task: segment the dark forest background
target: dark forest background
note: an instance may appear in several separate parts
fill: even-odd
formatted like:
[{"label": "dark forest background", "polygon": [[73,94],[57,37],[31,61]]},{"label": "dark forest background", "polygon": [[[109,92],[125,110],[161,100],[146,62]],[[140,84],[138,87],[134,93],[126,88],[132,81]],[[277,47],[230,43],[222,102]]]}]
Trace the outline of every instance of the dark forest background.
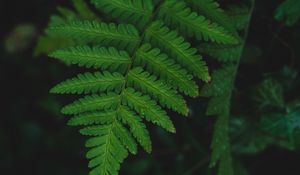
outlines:
[{"label": "dark forest background", "polygon": [[[48,93],[49,89],[58,82],[75,74],[76,69],[68,69],[63,65],[43,55],[37,57],[33,55],[38,36],[42,34],[51,14],[55,13],[57,5],[69,7],[71,3],[63,0],[29,0],[25,1],[15,0],[4,0],[0,6],[0,15],[1,22],[0,33],[0,63],[1,111],[0,134],[0,174],[9,175],[23,174],[40,175],[83,175],[88,173],[87,162],[85,158],[84,138],[78,134],[77,128],[66,126],[67,118],[60,114],[60,106],[72,100],[67,97],[59,97]],[[274,14],[281,1],[277,0],[271,1],[257,1],[249,33],[247,45],[242,60],[237,79],[237,86],[233,100],[233,118],[239,119],[244,117],[255,118],[250,100],[251,89],[256,87],[269,76],[281,77],[277,81],[285,86],[288,80],[293,82],[292,88],[283,94],[286,101],[291,101],[300,97],[299,86],[299,78],[296,72],[300,70],[300,22],[288,27],[284,23],[274,19]],[[209,163],[209,149],[215,118],[205,116],[206,99],[189,99],[192,114],[186,119],[172,114],[172,118],[177,128],[177,135],[169,134],[158,128],[150,126],[151,134],[153,141],[153,153],[150,155],[142,151],[138,156],[128,157],[122,167],[121,174],[185,175],[214,174],[214,170],[207,168]],[[238,155],[235,160],[236,175],[269,175],[300,175],[300,154],[299,149],[286,149],[275,144],[270,144],[262,150],[247,154]],[[240,120],[233,120],[237,124]]]}]

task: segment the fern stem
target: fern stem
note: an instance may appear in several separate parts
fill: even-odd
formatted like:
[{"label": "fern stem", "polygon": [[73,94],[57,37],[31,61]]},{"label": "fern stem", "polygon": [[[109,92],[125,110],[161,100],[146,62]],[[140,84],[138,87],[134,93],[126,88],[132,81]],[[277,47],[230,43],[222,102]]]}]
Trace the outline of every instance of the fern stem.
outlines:
[{"label": "fern stem", "polygon": [[237,60],[236,67],[235,71],[233,77],[234,75],[234,80],[237,74],[240,63],[241,58],[244,51],[245,46],[249,31],[249,29],[253,13],[255,5],[255,0],[250,0],[251,4],[251,8],[249,12],[249,19],[246,27],[244,33],[242,44],[241,50],[238,57],[240,58]]},{"label": "fern stem", "polygon": [[120,91],[120,98],[119,103],[116,110],[116,116],[114,117],[109,130],[109,134],[113,134],[113,129],[115,125],[118,121],[118,119],[117,117],[122,107],[122,103],[124,96],[123,97],[126,88],[128,85],[128,81],[129,73],[132,68],[133,64],[135,60],[138,49],[142,46],[147,28],[149,28],[151,26],[152,22],[156,17],[158,13],[160,8],[164,1],[162,1],[156,5],[156,7],[153,12],[148,23],[144,28],[139,40],[136,45],[136,46],[133,50],[132,55],[130,58],[131,63],[129,64],[128,65],[128,66],[125,73],[124,80],[125,80],[122,87]]},{"label": "fern stem", "polygon": [[145,26],[140,37],[140,39],[137,44],[133,51],[131,58],[130,57],[131,62],[128,66],[128,67],[125,74],[125,80],[120,92],[120,100],[119,104],[117,108],[117,115],[122,105],[123,95],[124,91],[128,85],[128,81],[129,73],[132,68],[133,64],[135,60],[138,49],[142,46],[145,36],[145,34],[147,30],[151,25],[154,19],[156,18],[162,4],[163,4],[164,0],[162,0],[156,5],[155,9],[154,9],[149,21]]},{"label": "fern stem", "polygon": [[[218,118],[217,123],[214,125],[218,126],[218,122],[222,121],[223,132],[226,131],[226,133],[223,133],[223,138],[224,136],[227,138],[226,141],[224,141],[226,145],[226,149],[222,150],[222,152],[221,153],[217,153],[218,158],[213,154],[212,159],[214,160],[210,162],[210,167],[214,167],[218,159],[219,160],[220,160],[219,167],[223,162],[221,161],[227,161],[229,167],[226,167],[228,172],[231,174],[232,170],[232,165],[230,151],[230,140],[228,131],[229,127],[229,120],[231,111],[230,102],[232,98],[233,92],[233,87],[229,93],[228,91],[229,98],[227,99],[229,105],[226,109],[223,114],[219,115]],[[245,46],[248,35],[250,25],[255,5],[255,0],[250,0],[251,2],[251,8],[248,15],[249,20],[244,30],[243,37],[241,44],[241,47],[238,55],[237,56],[237,61],[234,66],[234,70],[232,76],[232,83],[234,84],[237,74],[239,68],[240,62]],[[216,143],[214,142],[217,135],[215,135],[213,139],[212,145]],[[216,127],[214,133],[216,133],[220,128]],[[223,158],[226,157],[226,159]],[[213,152],[214,154],[214,149]]]}]

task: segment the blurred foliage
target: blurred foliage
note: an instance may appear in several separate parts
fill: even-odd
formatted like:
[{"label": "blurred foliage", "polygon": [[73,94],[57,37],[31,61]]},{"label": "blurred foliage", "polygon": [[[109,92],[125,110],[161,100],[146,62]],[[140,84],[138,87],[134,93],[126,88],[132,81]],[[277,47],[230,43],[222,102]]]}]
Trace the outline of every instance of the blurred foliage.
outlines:
[{"label": "blurred foliage", "polygon": [[298,21],[300,17],[300,1],[298,0],[286,0],[280,4],[275,13],[275,16],[276,20],[281,21],[287,26],[290,26],[288,27],[295,25]]},{"label": "blurred foliage", "polygon": [[22,51],[28,48],[32,43],[35,38],[37,32],[35,26],[31,24],[23,24],[16,26],[12,32],[6,37],[5,42],[5,47],[6,51],[10,53],[14,53]]},{"label": "blurred foliage", "polygon": [[[71,71],[64,71],[65,67],[48,59],[44,55],[55,48],[72,45],[74,41],[68,41],[63,38],[47,35],[47,32],[41,32],[48,15],[53,12],[57,5],[70,4],[63,1],[57,2],[29,0],[25,2],[11,1],[7,8],[5,16],[12,16],[10,22],[14,25],[5,25],[2,31],[0,54],[1,85],[4,98],[3,105],[4,112],[0,130],[0,168],[2,174],[65,175],[82,175],[87,174],[86,161],[84,157],[85,151],[79,151],[83,146],[83,139],[74,133],[75,129],[65,127],[66,119],[60,115],[61,101],[68,102],[72,100],[48,95],[48,90],[60,79],[70,77],[78,68],[71,67]],[[298,0],[281,1],[257,1],[247,43],[241,60],[241,64],[232,96],[231,112],[229,124],[233,170],[235,175],[280,175],[284,174],[293,175],[300,175],[300,170],[298,164],[300,157],[300,91],[300,78],[298,72],[300,68],[300,26],[298,21],[300,12]],[[211,136],[216,117],[206,117],[205,112],[208,103],[206,99],[189,99],[192,112],[187,120],[176,117],[176,113],[171,113],[172,117],[177,128],[177,135],[171,135],[158,128],[147,126],[151,131],[155,150],[152,155],[143,153],[136,157],[130,157],[121,170],[121,174],[138,175],[142,174],[165,175],[216,175],[216,168],[209,168]],[[53,22],[61,22],[76,18],[94,18],[94,14],[75,6],[66,6],[57,8],[58,14]],[[245,8],[238,10],[231,6],[226,6],[230,0],[221,0],[222,4],[232,10],[229,14],[239,13],[244,14],[248,7],[241,4],[237,6]],[[209,58],[215,56],[207,54],[208,61],[217,67],[221,63]],[[26,14],[26,19],[12,18],[17,13]],[[36,43],[33,42],[38,34],[42,35]],[[34,8],[38,5],[40,10],[34,13]],[[210,114],[221,109],[210,109]],[[237,27],[242,28],[245,24],[240,22]],[[33,58],[32,53],[34,49],[37,58]],[[278,21],[283,22],[285,26],[281,26]],[[15,3],[21,3],[17,8]],[[76,1],[80,4],[84,1]]]}]

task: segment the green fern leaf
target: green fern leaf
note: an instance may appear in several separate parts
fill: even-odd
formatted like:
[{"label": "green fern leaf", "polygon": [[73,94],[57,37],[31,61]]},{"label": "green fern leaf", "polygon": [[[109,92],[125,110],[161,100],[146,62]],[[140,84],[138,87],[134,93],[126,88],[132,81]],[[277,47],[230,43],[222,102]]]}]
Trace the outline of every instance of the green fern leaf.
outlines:
[{"label": "green fern leaf", "polygon": [[222,156],[229,148],[228,123],[229,116],[228,111],[227,113],[221,114],[218,118],[217,122],[216,122],[214,130],[213,139],[211,147],[213,151],[211,157],[211,159],[210,166],[213,167],[215,166],[217,162]]},{"label": "green fern leaf", "polygon": [[125,147],[133,154],[136,154],[137,152],[137,145],[134,139],[129,131],[120,124],[121,123],[116,122],[116,123],[113,129],[114,134],[118,137],[122,144],[126,146]]},{"label": "green fern leaf", "polygon": [[153,22],[151,26],[146,30],[146,33],[145,40],[150,42],[154,45],[158,45],[162,48],[165,53],[169,54],[173,57],[175,57],[178,62],[184,66],[184,68],[188,70],[194,75],[206,82],[210,80],[210,77],[208,73],[208,69],[204,61],[203,61],[201,56],[196,54],[197,50],[196,49],[191,47],[191,44],[185,41],[183,37],[179,36],[177,32],[176,31],[172,31],[168,28],[160,21],[155,21],[157,22]]},{"label": "green fern leaf", "polygon": [[143,27],[149,20],[152,14],[153,8],[152,2],[148,0],[92,0],[92,3],[101,11],[112,16],[113,17],[123,22],[131,23],[136,25],[140,27]]},{"label": "green fern leaf", "polygon": [[62,109],[62,113],[65,114],[77,114],[81,113],[86,112],[97,110],[109,109],[117,106],[120,100],[120,96],[118,94],[114,93],[107,93],[109,94],[99,95],[95,95],[87,96],[76,101],[66,106]]},{"label": "green fern leaf", "polygon": [[117,175],[120,168],[120,164],[128,155],[126,148],[122,145],[118,138],[114,135],[113,131],[114,123],[109,125],[104,125],[84,128],[79,131],[84,135],[95,136],[99,136],[101,137],[96,137],[91,140],[87,144],[88,147],[92,147],[91,151],[87,155],[87,159],[91,159],[89,163],[89,167],[94,169],[89,173],[92,175]]},{"label": "green fern leaf", "polygon": [[221,62],[227,63],[228,62],[236,62],[239,60],[239,56],[242,48],[242,45],[239,44],[235,45],[229,45],[211,44],[201,44],[199,47],[199,51],[202,53],[204,53]]},{"label": "green fern leaf", "polygon": [[[80,74],[76,77],[64,81],[53,88],[52,93],[90,94],[66,106],[61,110],[65,114],[75,115],[69,120],[68,125],[84,126],[79,133],[93,137],[87,140],[86,146],[91,149],[87,152],[87,157],[90,161],[91,175],[116,175],[120,169],[120,165],[129,153],[137,154],[137,142],[149,153],[152,149],[150,137],[142,118],[171,132],[175,132],[175,128],[167,113],[162,107],[171,109],[186,116],[189,111],[185,100],[178,92],[194,97],[198,95],[198,87],[193,79],[196,77],[206,82],[211,79],[205,62],[191,43],[196,43],[188,38],[195,36],[199,40],[209,41],[226,44],[238,43],[238,39],[211,17],[218,14],[204,14],[200,16],[194,12],[182,1],[169,0],[165,2],[145,0],[91,0],[98,10],[108,15],[101,19],[105,22],[77,20],[94,16],[87,11],[81,0],[74,0],[76,8],[82,18],[75,16],[70,16],[73,20],[62,18],[57,18],[55,23],[52,23],[47,31],[47,35],[52,36],[69,38],[75,46],[54,51],[50,56],[69,64],[73,64],[88,68],[93,68],[104,72],[88,73]],[[212,96],[221,94],[216,87],[220,80],[212,80],[212,90],[204,90],[204,96]],[[111,17],[115,20],[127,24],[120,24],[106,23]],[[212,10],[219,10],[211,6]]]},{"label": "green fern leaf", "polygon": [[93,112],[81,114],[77,116],[73,117],[68,121],[68,125],[73,126],[85,125],[100,124],[107,124],[112,123],[115,116],[116,116],[116,112],[115,111],[112,111],[108,112]]},{"label": "green fern leaf", "polygon": [[227,11],[226,12],[228,15],[230,19],[233,23],[236,29],[238,30],[242,30],[246,28],[249,22],[249,15],[250,11],[249,7],[248,7],[244,5],[243,6],[231,5],[233,6],[229,6]]},{"label": "green fern leaf", "polygon": [[118,70],[118,68],[123,69],[127,67],[130,62],[130,58],[127,52],[123,51],[119,51],[112,47],[107,48],[101,47],[95,47],[91,48],[87,46],[80,46],[76,47],[72,47],[67,49],[63,49],[55,51],[51,54],[49,56],[54,58],[59,59],[68,64],[77,64],[78,66],[90,68],[90,67],[97,68],[107,69],[114,70]]},{"label": "green fern leaf", "polygon": [[157,75],[164,79],[170,84],[175,87],[177,87],[180,91],[185,93],[187,95],[194,97],[198,95],[198,87],[194,81],[192,80],[192,76],[187,74],[187,71],[181,68],[180,65],[176,64],[173,60],[169,59],[166,54],[162,54],[159,49],[156,48],[152,49],[150,45],[146,44],[147,45],[144,45],[137,51],[136,56],[136,61],[138,65],[147,65],[148,70],[152,73]]},{"label": "green fern leaf", "polygon": [[196,12],[206,17],[210,20],[215,22],[222,26],[227,30],[233,34],[238,37],[237,33],[235,29],[230,21],[230,19],[227,15],[220,7],[218,3],[214,0],[186,0],[190,5],[193,10],[198,11]]},{"label": "green fern leaf", "polygon": [[146,151],[149,153],[152,151],[152,146],[150,137],[145,125],[142,122],[141,118],[134,113],[129,109],[125,107],[122,107],[120,110],[120,120],[124,122],[125,124],[129,125],[130,129],[130,130],[133,135],[145,150]]},{"label": "green fern leaf", "polygon": [[222,27],[215,23],[213,23],[205,18],[204,16],[200,16],[195,12],[191,11],[191,9],[187,7],[185,3],[181,1],[171,0],[167,0],[163,6],[160,15],[169,24],[178,26],[181,33],[186,35],[189,37],[194,36],[200,40],[211,41],[224,44],[237,44],[239,41],[227,31]]},{"label": "green fern leaf", "polygon": [[233,76],[235,72],[235,66],[233,65],[225,65],[227,66],[223,66],[223,68],[215,70],[212,75],[212,81],[210,84],[206,84],[203,88],[201,92],[202,96],[208,97],[215,96],[219,96],[227,93],[231,93],[231,92],[233,89]]},{"label": "green fern leaf", "polygon": [[86,73],[77,75],[77,77],[70,79],[67,80],[60,83],[50,90],[51,93],[56,93],[63,94],[67,93],[76,94],[80,94],[84,93],[84,94],[101,92],[108,91],[120,91],[121,88],[125,81],[125,78],[120,74],[116,72],[114,73],[107,72],[99,73],[101,72],[97,72],[93,73]]},{"label": "green fern leaf", "polygon": [[231,100],[230,99],[231,93],[226,93],[228,94],[225,94],[218,96],[211,97],[208,104],[206,112],[206,115],[210,116],[213,115],[221,115],[227,112],[230,108],[230,104]]},{"label": "green fern leaf", "polygon": [[87,42],[91,42],[96,43],[103,45],[109,45],[116,46],[122,49],[128,48],[130,50],[135,47],[138,41],[139,41],[138,32],[132,25],[127,25],[121,24],[117,25],[112,23],[108,24],[95,21],[89,22],[91,21],[74,21],[63,24],[50,26],[48,32],[51,33],[60,35],[64,36],[68,36],[74,39]]},{"label": "green fern leaf", "polygon": [[145,117],[146,120],[151,122],[159,126],[160,126],[168,131],[173,133],[175,132],[175,128],[172,122],[165,111],[160,108],[161,107],[157,105],[155,101],[151,100],[152,99],[148,96],[143,95],[139,92],[135,92],[133,88],[129,88],[124,91],[124,93],[125,103],[143,117]]},{"label": "green fern leaf", "polygon": [[152,97],[156,99],[163,105],[167,107],[184,115],[188,115],[188,109],[186,103],[183,98],[183,97],[178,94],[177,91],[171,89],[171,87],[159,80],[154,76],[145,71],[144,72],[142,68],[135,68],[128,73],[128,82],[136,88],[144,92],[145,93],[150,93]]}]

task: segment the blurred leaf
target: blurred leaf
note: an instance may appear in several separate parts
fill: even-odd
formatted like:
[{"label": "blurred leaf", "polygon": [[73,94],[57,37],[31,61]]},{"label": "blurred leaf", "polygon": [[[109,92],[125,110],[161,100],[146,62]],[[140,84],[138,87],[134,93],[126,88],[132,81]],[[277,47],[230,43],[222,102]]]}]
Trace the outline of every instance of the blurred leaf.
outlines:
[{"label": "blurred leaf", "polygon": [[10,53],[14,53],[22,51],[29,47],[36,35],[36,28],[34,25],[30,24],[23,24],[16,26],[12,31],[6,38],[4,43],[6,51]]},{"label": "blurred leaf", "polygon": [[285,148],[289,149],[293,148],[289,140],[284,138],[279,138],[275,136],[270,133],[262,131],[260,127],[240,117],[232,117],[230,128],[231,128],[231,136],[233,139],[232,147],[232,151],[236,154],[257,154],[265,150],[268,146],[273,145],[278,145]]},{"label": "blurred leaf", "polygon": [[[214,128],[213,139],[211,147],[213,151],[212,152],[211,158],[210,167],[214,167],[219,159],[229,159],[228,156],[229,146],[228,127],[228,123],[229,115],[225,113],[225,114],[220,115],[218,118]],[[227,166],[225,165],[219,165],[222,166]]]},{"label": "blurred leaf", "polygon": [[279,84],[279,82],[274,79],[269,78],[269,79],[264,80],[257,88],[252,98],[256,102],[256,106],[258,106],[261,110],[266,107],[272,107],[283,108],[284,106],[283,90],[282,89],[281,84]]},{"label": "blurred leaf", "polygon": [[227,111],[230,107],[230,101],[231,93],[226,93],[228,94],[220,95],[222,96],[211,97],[210,101],[209,101],[206,113],[206,115],[220,115]]},{"label": "blurred leaf", "polygon": [[242,47],[243,46],[239,44],[235,45],[228,45],[214,44],[208,43],[210,44],[204,43],[199,46],[199,51],[202,53],[204,53],[221,62],[234,62],[238,61]]},{"label": "blurred leaf", "polygon": [[243,30],[247,25],[249,21],[249,16],[250,8],[244,5],[231,5],[228,7],[228,11],[226,12],[231,19],[231,21],[233,21],[235,26],[237,30]]},{"label": "blurred leaf", "polygon": [[233,76],[235,72],[235,66],[230,64],[226,65],[225,65],[221,68],[214,71],[212,75],[212,81],[209,83],[205,84],[200,94],[203,96],[207,97],[216,96],[222,95],[227,93],[231,93],[232,90],[234,85],[233,80]]},{"label": "blurred leaf", "polygon": [[298,0],[286,0],[280,4],[275,13],[275,19],[279,21],[282,21],[286,26],[290,27],[296,24],[298,21],[300,17],[300,1]]},{"label": "blurred leaf", "polygon": [[295,134],[298,129],[299,132],[300,126],[300,101],[296,101],[292,103],[288,105],[287,105],[285,113],[281,112],[273,113],[268,113],[263,116],[261,122],[261,126],[264,131],[269,133],[273,135],[278,138],[282,138],[287,139],[289,140],[292,146],[292,147],[289,148],[293,149],[295,141],[294,139],[300,139],[295,137]]}]

